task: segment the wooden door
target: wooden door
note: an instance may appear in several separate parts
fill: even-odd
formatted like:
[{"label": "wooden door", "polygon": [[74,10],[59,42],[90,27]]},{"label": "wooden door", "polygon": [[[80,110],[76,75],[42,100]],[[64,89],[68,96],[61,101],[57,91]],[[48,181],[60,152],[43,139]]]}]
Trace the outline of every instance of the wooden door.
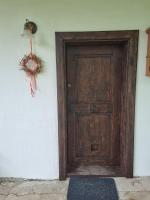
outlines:
[{"label": "wooden door", "polygon": [[124,50],[122,45],[114,45],[110,44],[106,45],[96,45],[93,44],[89,45],[71,45],[67,47],[67,98],[68,132],[68,151],[67,168],[68,172],[75,172],[76,168],[90,166],[105,166],[114,167],[120,166],[120,146],[121,102],[122,80],[122,71],[123,73],[122,65]]},{"label": "wooden door", "polygon": [[[86,175],[90,174],[104,176],[118,176],[133,177],[133,160],[134,138],[134,120],[136,73],[138,42],[139,30],[132,30],[128,31],[113,31],[91,32],[56,32],[56,49],[57,71],[58,110],[59,155],[59,179],[63,180],[71,174]],[[88,174],[84,172],[91,169]]]}]

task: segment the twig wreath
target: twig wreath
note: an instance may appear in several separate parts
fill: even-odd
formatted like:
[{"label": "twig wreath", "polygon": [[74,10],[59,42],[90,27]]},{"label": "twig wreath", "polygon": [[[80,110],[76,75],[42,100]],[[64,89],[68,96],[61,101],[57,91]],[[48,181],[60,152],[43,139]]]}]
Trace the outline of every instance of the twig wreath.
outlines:
[{"label": "twig wreath", "polygon": [[42,63],[41,59],[34,54],[32,52],[32,27],[29,26],[28,29],[30,36],[30,52],[29,54],[24,56],[20,62],[21,70],[23,70],[27,73],[26,74],[30,79],[30,91],[32,96],[34,97],[35,95],[35,93],[37,89],[37,85],[36,80],[37,74],[41,72],[42,67]]}]

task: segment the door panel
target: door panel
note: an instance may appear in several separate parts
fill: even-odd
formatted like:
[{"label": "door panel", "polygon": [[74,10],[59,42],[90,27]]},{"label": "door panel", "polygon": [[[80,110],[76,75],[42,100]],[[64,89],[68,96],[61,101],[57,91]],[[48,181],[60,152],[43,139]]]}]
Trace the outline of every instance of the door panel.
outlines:
[{"label": "door panel", "polygon": [[68,138],[67,142],[68,146],[67,165],[68,171],[72,171],[76,168],[82,165],[116,166],[120,166],[120,120],[121,109],[122,65],[123,47],[120,45],[107,45],[67,45],[67,88],[68,132],[67,130]]},{"label": "door panel", "polygon": [[79,159],[83,159],[82,161],[89,158],[90,157],[89,161],[96,161],[96,159],[105,159],[109,158],[110,152],[110,145],[107,145],[110,138],[110,128],[111,120],[109,115],[97,114],[92,114],[88,115],[79,115],[76,120],[75,123],[77,123],[77,126],[75,138],[76,151],[75,160],[76,161]]}]

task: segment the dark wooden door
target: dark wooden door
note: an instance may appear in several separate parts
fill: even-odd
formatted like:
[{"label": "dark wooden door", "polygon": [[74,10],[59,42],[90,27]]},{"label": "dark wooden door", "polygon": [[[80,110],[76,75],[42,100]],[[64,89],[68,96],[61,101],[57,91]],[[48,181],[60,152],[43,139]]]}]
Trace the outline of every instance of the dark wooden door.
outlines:
[{"label": "dark wooden door", "polygon": [[[136,74],[139,30],[128,30],[126,31],[112,31],[80,32],[56,32],[56,50],[57,72],[58,115],[59,150],[59,179],[63,180],[68,176],[72,174],[82,175],[86,175],[85,170],[90,174],[106,176],[118,176],[133,177],[133,160],[134,138],[134,122]],[[97,173],[92,173],[94,168]]]},{"label": "dark wooden door", "polygon": [[122,78],[123,69],[122,65],[124,54],[124,49],[122,45],[105,44],[97,45],[92,44],[90,45],[68,45],[66,53],[67,57],[67,104],[68,126],[67,135],[68,133],[67,168],[68,172],[75,172],[77,168],[89,166],[100,166],[113,168],[120,166],[120,155],[121,157],[120,146],[121,104]]}]

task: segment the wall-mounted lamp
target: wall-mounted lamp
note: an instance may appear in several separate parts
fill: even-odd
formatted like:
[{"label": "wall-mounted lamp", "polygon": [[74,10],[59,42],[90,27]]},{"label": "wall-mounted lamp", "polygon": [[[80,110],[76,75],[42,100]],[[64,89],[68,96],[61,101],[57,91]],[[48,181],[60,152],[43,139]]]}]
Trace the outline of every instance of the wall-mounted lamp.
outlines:
[{"label": "wall-mounted lamp", "polygon": [[27,19],[26,18],[26,23],[24,25],[24,30],[22,34],[20,35],[24,36],[28,36],[30,34],[35,34],[37,31],[37,26],[34,22],[30,21]]},{"label": "wall-mounted lamp", "polygon": [[146,64],[146,76],[150,76],[150,29],[149,27],[146,31],[147,35],[148,33],[148,38],[147,51]]}]

